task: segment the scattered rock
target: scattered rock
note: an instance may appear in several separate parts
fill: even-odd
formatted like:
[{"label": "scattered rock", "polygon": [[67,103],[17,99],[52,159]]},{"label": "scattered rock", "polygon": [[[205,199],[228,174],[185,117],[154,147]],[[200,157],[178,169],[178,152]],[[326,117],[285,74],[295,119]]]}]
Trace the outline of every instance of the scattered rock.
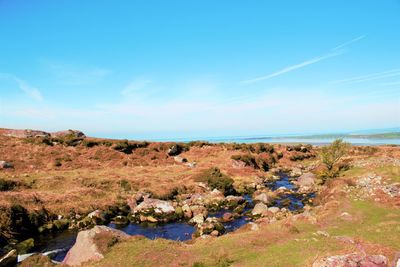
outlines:
[{"label": "scattered rock", "polygon": [[225,205],[229,208],[234,208],[244,203],[245,203],[245,201],[244,197],[240,196],[236,196],[230,195],[225,198]]},{"label": "scattered rock", "polygon": [[215,237],[219,236],[219,232],[217,230],[213,230],[210,234],[210,235]]},{"label": "scattered rock", "polygon": [[183,149],[181,145],[177,144],[175,145],[172,146],[172,147],[168,149],[167,154],[170,156],[176,156],[180,154],[181,152],[182,154]]},{"label": "scattered rock", "polygon": [[381,255],[365,255],[354,253],[351,254],[325,257],[321,259],[314,262],[312,266],[315,267],[356,267],[360,266],[367,267],[388,267],[388,260],[385,256]]},{"label": "scattered rock", "polygon": [[191,218],[192,218],[193,214],[193,213],[189,205],[186,204],[182,206],[182,209],[184,217],[188,219]]},{"label": "scattered rock", "polygon": [[207,211],[206,207],[199,205],[193,205],[195,206],[190,206],[190,210],[192,211],[192,215],[193,217],[199,215],[197,214],[201,214],[204,216],[202,217],[207,217],[208,213],[208,209]]},{"label": "scattered rock", "polygon": [[223,222],[223,223],[232,221],[234,219],[234,215],[232,213],[228,212],[226,212],[226,214],[225,212],[221,218],[221,222]]},{"label": "scattered rock", "polygon": [[299,177],[298,178],[296,182],[298,186],[303,187],[313,187],[315,185],[316,175],[310,172],[303,174]]},{"label": "scattered rock", "polygon": [[189,161],[187,159],[179,156],[175,156],[174,158],[175,162],[180,163],[186,163]]},{"label": "scattered rock", "polygon": [[293,177],[297,177],[302,175],[302,170],[299,168],[294,168],[290,171],[289,175]]},{"label": "scattered rock", "polygon": [[49,257],[42,254],[32,254],[21,262],[19,266],[20,267],[30,267],[34,266],[47,267],[51,267],[56,266],[56,264],[52,262],[50,258]]},{"label": "scattered rock", "polygon": [[400,267],[400,252],[397,252],[395,255],[392,265],[392,267]]},{"label": "scattered rock", "polygon": [[259,215],[263,216],[267,214],[268,213],[268,209],[267,205],[266,205],[263,203],[257,203],[251,213],[253,214],[251,215]]},{"label": "scattered rock", "polygon": [[254,199],[253,197],[253,201],[257,202],[261,202],[265,204],[268,204],[270,201],[266,193],[261,193],[259,194],[255,194]]},{"label": "scattered rock", "polygon": [[0,161],[0,169],[14,168],[14,165],[12,163],[5,161]]},{"label": "scattered rock", "polygon": [[317,235],[325,237],[329,237],[330,236],[328,232],[324,231],[317,231],[316,234]]},{"label": "scattered rock", "polygon": [[16,266],[17,264],[17,260],[18,254],[16,249],[13,249],[6,254],[0,258],[0,266],[11,267]]},{"label": "scattered rock", "polygon": [[90,261],[94,261],[99,260],[103,258],[103,253],[105,253],[111,243],[115,243],[129,238],[130,236],[121,231],[104,226],[96,226],[90,230],[83,231],[79,232],[77,237],[76,242],[72,248],[68,252],[64,260],[63,259],[63,264],[69,265],[71,266],[80,265],[85,262]]},{"label": "scattered rock", "polygon": [[21,242],[16,245],[16,248],[18,252],[18,254],[25,254],[31,251],[31,250],[34,246],[34,239],[32,238],[30,238]]},{"label": "scattered rock", "polygon": [[213,231],[217,231],[219,236],[220,235],[224,233],[225,233],[225,228],[221,222],[219,222],[218,218],[212,218],[207,218],[203,223],[199,224],[196,225],[197,229],[195,235],[197,236],[208,235],[212,233]]},{"label": "scattered rock", "polygon": [[258,224],[257,224],[253,222],[249,222],[248,225],[250,226],[250,230],[253,231],[258,231],[259,229],[259,228]]},{"label": "scattered rock", "polygon": [[135,207],[132,211],[134,215],[138,216],[142,215],[147,217],[150,216],[162,221],[168,221],[172,220],[175,215],[175,209],[171,202],[162,200],[149,198],[145,198],[140,204]]},{"label": "scattered rock", "polygon": [[204,218],[203,214],[199,214],[195,216],[189,221],[189,222],[193,224],[198,225],[202,224],[204,222]]},{"label": "scattered rock", "polygon": [[273,214],[275,214],[279,212],[280,210],[280,208],[276,207],[269,207],[268,210],[270,212]]}]

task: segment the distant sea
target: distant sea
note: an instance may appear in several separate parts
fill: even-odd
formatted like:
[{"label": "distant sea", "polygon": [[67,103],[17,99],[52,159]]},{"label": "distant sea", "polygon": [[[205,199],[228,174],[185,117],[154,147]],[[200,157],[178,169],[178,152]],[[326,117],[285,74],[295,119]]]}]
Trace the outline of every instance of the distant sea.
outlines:
[{"label": "distant sea", "polygon": [[[268,143],[297,144],[297,143],[317,145],[324,145],[330,143],[338,137],[315,137],[315,138],[311,136],[307,137],[292,137],[288,136],[284,137],[262,137],[240,136],[238,137],[221,137],[199,138],[194,138],[158,139],[150,140],[153,141],[166,141],[183,142],[198,141],[196,140],[207,141],[213,143],[257,143],[259,142]],[[400,138],[379,138],[343,137],[342,139],[345,141],[355,145],[363,145],[367,146],[380,145],[400,145]]]}]

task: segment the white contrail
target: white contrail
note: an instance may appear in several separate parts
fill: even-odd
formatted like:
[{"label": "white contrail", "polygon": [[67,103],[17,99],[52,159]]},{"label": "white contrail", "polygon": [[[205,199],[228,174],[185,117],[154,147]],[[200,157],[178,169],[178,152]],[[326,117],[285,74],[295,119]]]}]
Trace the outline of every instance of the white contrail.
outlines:
[{"label": "white contrail", "polygon": [[300,63],[290,66],[287,67],[275,72],[268,75],[263,76],[252,79],[241,81],[242,84],[249,84],[265,80],[282,75],[283,74],[314,64],[329,58],[335,57],[344,53],[346,52],[343,48],[347,46],[365,38],[365,35],[363,35],[358,37],[341,44],[330,50],[333,51],[329,53],[322,56],[316,57]]},{"label": "white contrail", "polygon": [[305,67],[309,65],[314,64],[323,60],[340,55],[344,53],[343,51],[338,51],[340,52],[331,53],[305,61],[301,63],[290,66],[287,67],[283,69],[268,75],[259,77],[253,79],[247,80],[242,81],[241,83],[246,84],[248,84],[264,80],[268,80],[269,79],[292,71],[298,69]]},{"label": "white contrail", "polygon": [[332,49],[333,51],[341,49],[354,43],[365,38],[367,36],[363,35],[361,36],[360,36],[344,43],[340,45],[339,45]]},{"label": "white contrail", "polygon": [[339,84],[346,83],[347,84],[364,82],[374,80],[385,78],[392,77],[400,76],[400,69],[394,69],[390,70],[381,72],[373,73],[365,75],[339,80],[333,81],[331,83],[335,84]]}]

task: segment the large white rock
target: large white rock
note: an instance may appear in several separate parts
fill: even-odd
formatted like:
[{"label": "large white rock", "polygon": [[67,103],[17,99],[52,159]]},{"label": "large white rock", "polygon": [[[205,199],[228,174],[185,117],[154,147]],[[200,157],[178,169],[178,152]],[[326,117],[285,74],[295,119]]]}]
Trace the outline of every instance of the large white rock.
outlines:
[{"label": "large white rock", "polygon": [[135,213],[139,212],[143,212],[147,210],[154,209],[155,212],[161,214],[170,214],[175,212],[175,208],[173,206],[171,202],[155,199],[147,198],[133,209],[134,214]]},{"label": "large white rock", "polygon": [[[64,260],[63,259],[63,264],[71,266],[76,266],[80,265],[85,262],[90,261],[94,261],[99,260],[103,258],[104,248],[104,244],[98,242],[108,242],[105,240],[110,240],[115,239],[119,241],[128,239],[129,235],[121,231],[104,226],[96,226],[89,230],[79,232],[76,241],[74,245],[68,252]],[[101,241],[99,241],[98,237],[101,237]]]}]

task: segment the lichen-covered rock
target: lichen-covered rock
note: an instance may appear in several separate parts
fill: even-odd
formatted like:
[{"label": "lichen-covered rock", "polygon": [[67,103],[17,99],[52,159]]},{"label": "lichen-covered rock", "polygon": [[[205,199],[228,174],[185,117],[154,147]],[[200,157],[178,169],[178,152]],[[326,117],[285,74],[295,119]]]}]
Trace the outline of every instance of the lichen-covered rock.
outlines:
[{"label": "lichen-covered rock", "polygon": [[19,254],[25,254],[31,251],[31,250],[34,246],[34,239],[32,238],[30,238],[21,242],[16,245],[16,248]]},{"label": "lichen-covered rock", "polygon": [[82,139],[87,137],[85,135],[83,132],[76,130],[67,130],[65,131],[61,131],[50,133],[51,137],[57,138],[61,138],[70,137]]},{"label": "lichen-covered rock", "polygon": [[189,199],[185,201],[185,204],[192,205],[198,205],[205,206],[209,209],[215,210],[219,209],[224,205],[225,201],[225,197],[223,193],[217,189],[215,189],[210,192],[193,194]]},{"label": "lichen-covered rock", "polygon": [[180,215],[176,215],[176,210],[172,203],[173,202],[156,199],[149,198],[145,198],[142,202],[133,209],[131,218],[135,218],[139,221],[141,215],[146,217],[150,216],[154,218],[158,221],[164,221],[162,222],[172,221],[178,219]]},{"label": "lichen-covered rock", "polygon": [[313,263],[313,267],[360,267],[358,266],[367,267],[388,267],[388,260],[385,256],[381,255],[365,255],[354,253],[351,254],[332,256],[327,257],[320,259]]},{"label": "lichen-covered rock", "polygon": [[230,195],[225,198],[225,206],[229,208],[235,208],[240,205],[244,203],[245,203],[245,201],[244,197],[240,196],[236,196]]},{"label": "lichen-covered rock", "polygon": [[192,218],[189,222],[193,224],[198,225],[202,224],[204,222],[204,218],[203,214],[198,214]]},{"label": "lichen-covered rock", "polygon": [[316,175],[312,173],[308,172],[308,173],[303,174],[299,177],[298,178],[296,182],[298,186],[303,187],[311,187],[315,185]]},{"label": "lichen-covered rock", "polygon": [[199,205],[193,205],[195,206],[190,206],[190,209],[192,212],[193,217],[199,215],[197,214],[201,214],[205,217],[207,217],[208,213],[208,211],[206,207]]},{"label": "lichen-covered rock", "polygon": [[90,261],[94,261],[102,259],[104,256],[102,255],[106,252],[110,245],[129,238],[130,236],[121,231],[104,226],[96,226],[90,230],[82,231],[78,233],[77,239],[74,245],[68,252],[64,260],[63,259],[63,264],[74,266],[80,265],[85,262]]},{"label": "lichen-covered rock", "polygon": [[257,203],[253,209],[251,213],[254,216],[263,216],[267,215],[268,211],[268,206],[263,203]]},{"label": "lichen-covered rock", "polygon": [[[196,225],[197,229],[195,235],[196,236],[209,235],[214,231],[216,231],[218,232],[218,236],[226,232],[225,228],[221,222],[219,222],[218,218],[216,218],[210,217],[212,218],[207,218],[203,223],[199,224]],[[215,232],[214,232],[214,236],[215,236]]]},{"label": "lichen-covered rock", "polygon": [[184,218],[188,219],[192,218],[193,214],[193,213],[189,205],[186,204],[182,206],[182,210],[183,212]]}]

